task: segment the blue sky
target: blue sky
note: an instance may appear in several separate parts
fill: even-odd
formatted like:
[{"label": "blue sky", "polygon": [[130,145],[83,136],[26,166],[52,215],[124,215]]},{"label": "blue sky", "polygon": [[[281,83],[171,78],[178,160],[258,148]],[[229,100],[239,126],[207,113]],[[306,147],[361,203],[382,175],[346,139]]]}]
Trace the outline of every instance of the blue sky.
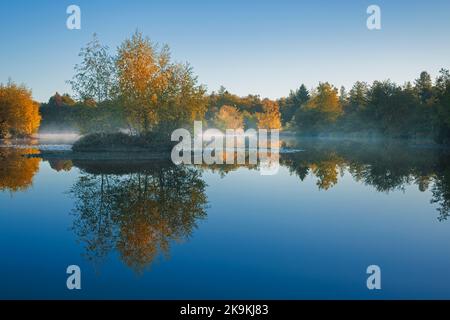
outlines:
[{"label": "blue sky", "polygon": [[[201,83],[205,84],[209,91],[216,90],[222,85],[231,91],[240,95],[259,94],[263,97],[278,98],[304,83],[309,87],[316,86],[319,81],[328,81],[337,86],[350,86],[357,80],[371,81],[389,78],[399,83],[415,79],[422,70],[428,70],[434,77],[442,67],[450,69],[450,0],[408,1],[393,0],[301,1],[228,0],[224,1],[202,0],[181,1],[131,0],[127,1],[109,0],[33,0],[16,0],[0,2],[0,82],[6,82],[9,77],[30,87],[36,100],[45,101],[55,92],[71,92],[66,82],[73,76],[73,67],[79,60],[78,51],[97,33],[101,41],[115,50],[122,40],[138,29],[151,38],[154,42],[167,43],[171,48],[175,61],[190,61]],[[370,31],[366,28],[366,9],[371,4],[380,5],[382,15],[382,30]],[[68,30],[66,26],[66,9],[71,3],[80,6],[82,14],[82,30]]]}]

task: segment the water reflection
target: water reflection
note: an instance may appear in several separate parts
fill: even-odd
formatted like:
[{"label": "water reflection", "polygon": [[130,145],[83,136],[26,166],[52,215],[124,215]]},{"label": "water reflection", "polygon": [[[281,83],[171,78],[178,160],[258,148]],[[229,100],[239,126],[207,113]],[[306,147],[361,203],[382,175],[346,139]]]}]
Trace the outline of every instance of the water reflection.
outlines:
[{"label": "water reflection", "polygon": [[[162,161],[106,161],[58,160],[48,159],[50,167],[57,172],[69,171],[74,167],[81,170],[69,192],[74,201],[73,216],[73,231],[79,241],[85,248],[85,257],[95,264],[100,264],[112,251],[117,251],[124,263],[138,273],[148,268],[159,254],[169,255],[170,243],[174,241],[183,241],[190,237],[200,220],[206,218],[207,201],[206,186],[201,174],[206,170],[224,176],[244,166],[237,165],[194,166],[190,167],[178,166]],[[338,185],[343,175],[350,174],[355,181],[372,187],[378,192],[388,193],[397,190],[406,190],[407,185],[416,185],[421,192],[431,191],[430,203],[437,207],[439,221],[447,220],[450,215],[450,156],[446,150],[420,147],[411,148],[398,143],[375,143],[367,144],[351,142],[344,143],[299,141],[286,141],[286,146],[306,151],[282,154],[280,160],[281,166],[287,168],[291,174],[298,177],[299,184],[308,177],[314,177],[318,189],[324,192]],[[0,191],[16,192],[25,190],[32,185],[33,177],[38,171],[40,159],[23,157],[24,153],[36,153],[31,149],[0,148]],[[257,165],[247,166],[248,170],[259,170]]]},{"label": "water reflection", "polygon": [[49,164],[52,169],[58,172],[65,171],[67,172],[71,170],[73,166],[73,164],[71,160],[48,160]]},{"label": "water reflection", "polygon": [[[95,162],[82,164],[87,170],[80,176],[70,192],[75,199],[73,230],[86,249],[86,257],[96,263],[100,262],[110,252],[114,249],[118,251],[124,263],[137,272],[142,272],[155,258],[160,253],[168,255],[170,241],[181,241],[189,237],[196,226],[198,220],[206,217],[205,209],[207,201],[205,191],[205,184],[201,177],[201,173],[196,169],[165,164],[153,166],[143,166],[138,170],[133,170],[127,173],[118,173],[111,167],[99,173]],[[116,169],[120,171],[125,169],[123,165]],[[93,173],[89,173],[90,166],[94,167]]]},{"label": "water reflection", "polygon": [[303,181],[310,173],[317,178],[317,185],[319,189],[327,190],[338,184],[339,176],[343,176],[344,171],[348,171],[356,181],[372,186],[379,192],[387,192],[402,189],[408,184],[416,181],[420,183],[421,191],[427,191],[427,183],[433,175],[435,161],[440,158],[438,153],[428,152],[426,156],[420,154],[423,150],[407,148],[398,149],[398,146],[365,146],[361,149],[340,144],[342,145],[329,145],[325,148],[318,146],[308,149],[308,152],[285,155],[282,159],[282,164],[286,166]]},{"label": "water reflection", "polygon": [[447,220],[450,215],[450,159],[446,157],[446,158],[440,160],[436,166],[436,170],[434,182],[432,189],[433,196],[431,202],[438,205],[439,217],[439,221]]},{"label": "water reflection", "polygon": [[40,159],[36,158],[30,159],[23,157],[24,154],[31,154],[39,152],[37,150],[31,149],[0,148],[0,191],[9,191],[14,192],[23,191],[31,187],[34,175],[38,172]]},{"label": "water reflection", "polygon": [[[343,176],[345,171],[349,172],[354,180],[373,187],[376,191],[388,193],[397,190],[404,190],[407,185],[415,184],[422,193],[431,188],[432,196],[431,203],[438,205],[439,221],[447,220],[450,214],[450,154],[448,150],[426,147],[409,147],[399,142],[365,144],[353,142],[341,143],[334,143],[329,141],[320,143],[314,142],[302,142],[302,145],[308,152],[287,154],[281,158],[282,165],[287,166],[291,173],[295,174],[303,181],[310,173],[317,178],[317,187],[322,190],[328,190],[339,182],[339,176]],[[295,140],[292,145],[298,145]]]}]

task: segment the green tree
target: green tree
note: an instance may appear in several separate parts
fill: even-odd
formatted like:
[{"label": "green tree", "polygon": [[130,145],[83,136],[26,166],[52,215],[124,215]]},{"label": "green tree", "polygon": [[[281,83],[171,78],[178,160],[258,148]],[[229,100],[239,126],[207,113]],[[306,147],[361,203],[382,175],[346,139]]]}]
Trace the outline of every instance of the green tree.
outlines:
[{"label": "green tree", "polygon": [[410,84],[406,84],[403,88],[388,80],[386,81],[375,81],[372,86],[368,94],[368,104],[365,110],[365,119],[368,123],[372,123],[375,128],[385,135],[393,137],[409,137],[415,132],[414,123],[414,118],[417,111],[418,101],[415,94],[414,89]]},{"label": "green tree", "polygon": [[348,114],[356,112],[357,113],[362,112],[366,108],[368,101],[368,94],[369,88],[366,82],[357,81],[353,86],[349,93],[347,108],[345,108],[345,112]]},{"label": "green tree", "polygon": [[445,144],[450,144],[450,74],[449,70],[442,69],[436,81],[437,102],[436,106],[436,110],[434,119],[435,127],[435,139],[438,143]]},{"label": "green tree", "polygon": [[257,114],[255,113],[251,113],[247,111],[244,111],[243,114],[244,124],[244,128],[245,130],[250,129],[257,129],[257,121],[258,123]]},{"label": "green tree", "polygon": [[68,81],[78,98],[83,101],[93,99],[98,103],[110,100],[113,98],[116,88],[116,74],[114,64],[114,57],[110,55],[108,47],[101,44],[96,34],[94,34],[92,41],[88,43],[85,47],[81,49],[79,56],[82,60],[81,63],[75,66],[75,74],[72,80]]},{"label": "green tree", "polygon": [[53,108],[67,106],[74,106],[76,103],[68,93],[61,95],[57,92],[49,99],[49,100],[47,104],[45,104],[45,106]]},{"label": "green tree", "polygon": [[343,109],[347,105],[348,99],[348,95],[345,87],[343,86],[341,86],[339,92],[339,101]]},{"label": "green tree", "polygon": [[280,110],[281,114],[281,120],[283,125],[285,125],[292,120],[297,110],[302,106],[309,101],[310,97],[309,91],[303,83],[297,90],[291,91],[288,97],[279,101]]},{"label": "green tree", "polygon": [[429,102],[433,95],[433,84],[431,78],[431,77],[428,72],[424,71],[423,71],[418,79],[415,80],[415,89],[416,89],[422,104],[425,104]]},{"label": "green tree", "polygon": [[204,119],[207,107],[207,103],[206,90],[204,86],[198,84],[198,79],[193,73],[192,67],[188,64],[184,64],[174,63],[169,70],[169,80],[167,86],[158,99],[159,102],[157,112],[158,121],[157,130],[166,133],[170,133],[175,129],[181,127],[192,127],[192,123],[196,120],[200,121]]}]

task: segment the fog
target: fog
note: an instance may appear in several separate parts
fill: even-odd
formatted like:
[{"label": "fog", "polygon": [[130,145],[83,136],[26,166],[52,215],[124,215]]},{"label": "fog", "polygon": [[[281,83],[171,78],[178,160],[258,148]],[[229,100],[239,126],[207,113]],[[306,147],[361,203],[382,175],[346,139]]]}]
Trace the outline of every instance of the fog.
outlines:
[{"label": "fog", "polygon": [[38,140],[42,143],[58,143],[71,144],[78,140],[80,138],[80,134],[75,132],[66,132],[62,133],[60,132],[54,133],[50,132],[46,132],[44,133],[40,133],[35,135],[35,138],[40,139]]}]

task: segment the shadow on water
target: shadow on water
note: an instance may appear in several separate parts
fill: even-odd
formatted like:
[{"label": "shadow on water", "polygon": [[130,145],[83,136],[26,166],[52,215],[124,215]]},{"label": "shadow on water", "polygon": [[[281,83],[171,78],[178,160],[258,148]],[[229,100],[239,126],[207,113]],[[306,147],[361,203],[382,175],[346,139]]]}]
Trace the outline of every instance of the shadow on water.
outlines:
[{"label": "shadow on water", "polygon": [[[207,200],[205,181],[201,178],[203,171],[210,170],[223,176],[243,166],[237,165],[191,166],[176,166],[167,161],[126,161],[64,160],[46,160],[55,171],[69,171],[74,167],[81,170],[69,192],[74,200],[73,217],[73,231],[84,246],[86,258],[98,265],[110,253],[116,250],[125,264],[138,273],[143,272],[159,254],[168,255],[171,241],[183,241],[189,238],[200,220],[206,218]],[[291,174],[297,176],[299,183],[309,176],[314,177],[318,189],[325,192],[337,185],[344,174],[349,173],[355,181],[372,187],[378,192],[406,191],[406,185],[416,185],[421,192],[431,191],[430,203],[437,206],[439,221],[447,220],[450,215],[450,154],[446,150],[429,148],[411,148],[398,143],[379,143],[292,141],[287,143],[288,147],[302,149],[306,151],[282,154],[280,160],[281,166],[287,168]],[[37,173],[41,159],[22,157],[24,153],[36,151],[23,149],[0,148],[0,191],[16,192],[25,190],[32,185],[33,176]],[[245,166],[250,170],[258,170],[257,166]]]}]

